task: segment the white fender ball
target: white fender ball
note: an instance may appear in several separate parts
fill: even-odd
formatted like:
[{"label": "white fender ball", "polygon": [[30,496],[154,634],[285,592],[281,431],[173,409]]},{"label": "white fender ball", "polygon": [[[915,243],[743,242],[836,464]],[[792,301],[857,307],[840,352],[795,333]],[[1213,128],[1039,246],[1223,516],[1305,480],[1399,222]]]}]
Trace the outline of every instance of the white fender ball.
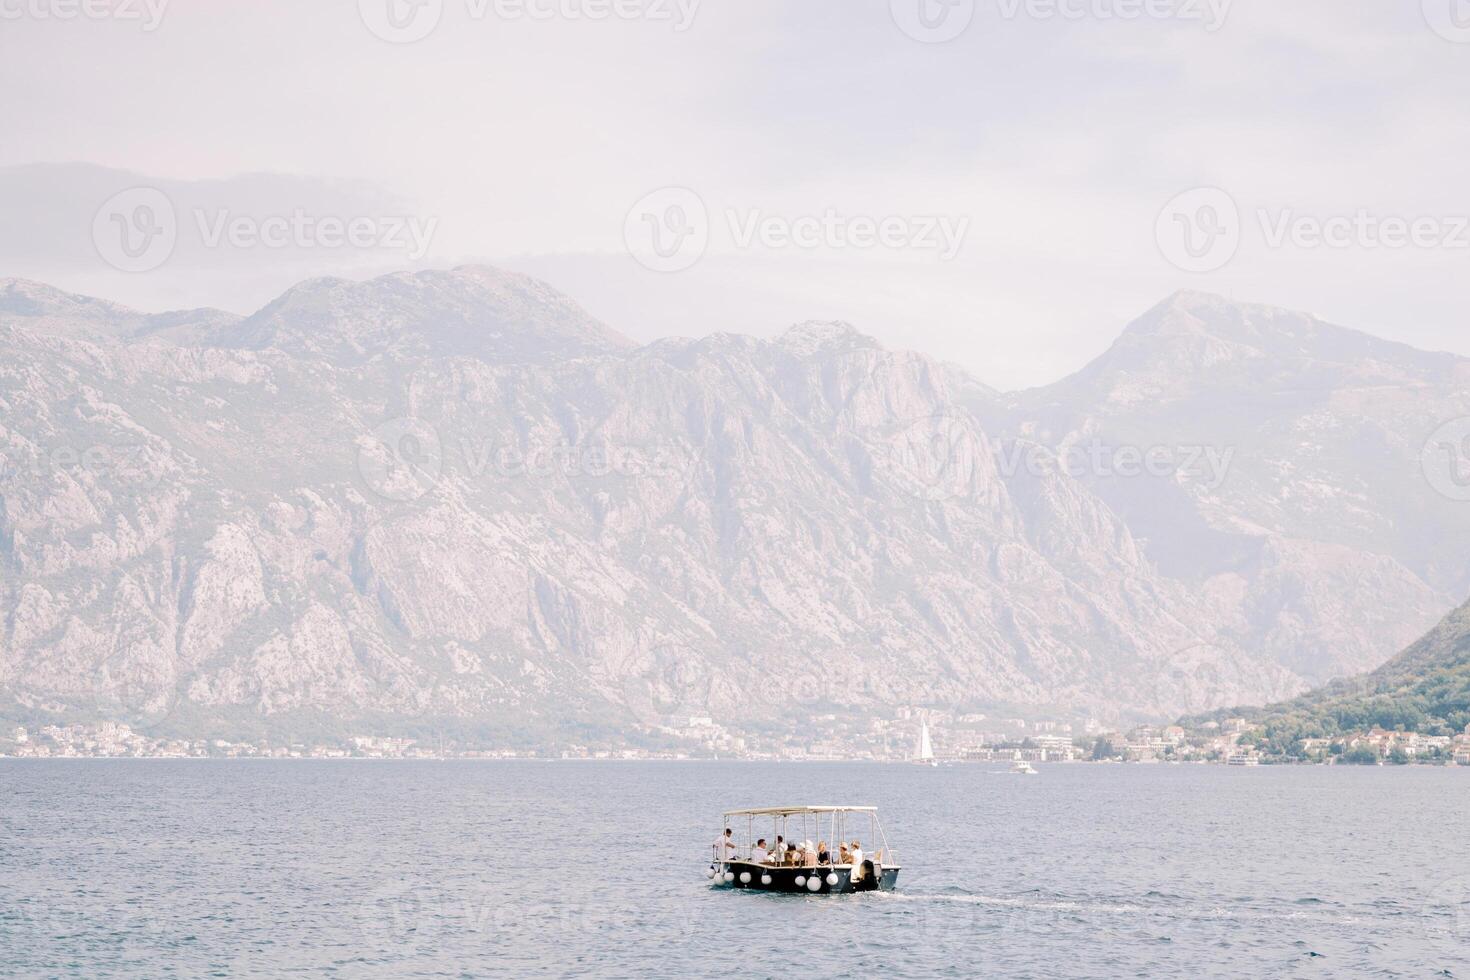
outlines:
[{"label": "white fender ball", "polygon": [[805,876],[800,876],[800,875],[795,878],[795,883],[798,888],[805,886],[806,882]]},{"label": "white fender ball", "polygon": [[724,880],[727,882],[733,882],[735,876],[734,872],[727,871],[724,875]]},{"label": "white fender ball", "polygon": [[821,889],[821,879],[815,876],[808,879],[807,884],[808,891],[817,892]]},{"label": "white fender ball", "polygon": [[712,879],[716,876],[716,870],[713,868],[707,869],[707,878]]},{"label": "white fender ball", "polygon": [[838,877],[835,873],[829,873],[826,877],[826,883],[830,886],[836,886],[838,882]]},{"label": "white fender ball", "polygon": [[739,877],[742,884],[749,884],[751,880],[751,874],[748,872],[742,872]]},{"label": "white fender ball", "polygon": [[772,877],[768,874],[763,874],[761,878],[761,884],[764,886],[768,886],[772,884]]}]

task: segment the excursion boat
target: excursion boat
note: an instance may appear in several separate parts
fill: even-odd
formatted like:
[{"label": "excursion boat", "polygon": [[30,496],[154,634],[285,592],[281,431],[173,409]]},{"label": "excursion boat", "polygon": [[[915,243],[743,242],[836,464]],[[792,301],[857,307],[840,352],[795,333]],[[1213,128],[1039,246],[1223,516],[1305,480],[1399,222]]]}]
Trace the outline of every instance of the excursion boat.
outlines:
[{"label": "excursion boat", "polygon": [[[874,806],[794,806],[735,810],[724,812],[723,828],[734,832],[715,841],[708,875],[716,887],[793,894],[839,894],[894,890],[900,868],[897,852],[889,846]],[[756,861],[756,844],[764,837],[767,847],[774,850],[776,838],[798,845],[814,844],[810,849],[799,845],[798,852],[815,851],[814,842],[828,841],[832,849],[826,861],[805,857],[797,864],[787,863],[772,854],[766,862]],[[863,850],[859,860],[843,863],[839,856],[839,842],[865,841],[874,851]]]},{"label": "excursion boat", "polygon": [[1038,771],[1027,761],[1018,758],[1012,764],[1011,773],[1025,775],[1037,775]]}]

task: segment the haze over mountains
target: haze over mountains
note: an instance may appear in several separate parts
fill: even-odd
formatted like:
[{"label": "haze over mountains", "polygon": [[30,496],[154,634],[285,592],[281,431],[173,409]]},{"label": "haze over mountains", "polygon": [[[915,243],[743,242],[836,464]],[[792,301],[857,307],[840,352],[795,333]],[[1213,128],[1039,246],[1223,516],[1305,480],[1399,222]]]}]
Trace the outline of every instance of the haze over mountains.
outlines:
[{"label": "haze over mountains", "polygon": [[[1088,369],[1047,388],[1004,395],[920,354],[888,350],[844,324],[801,324],[771,342],[729,334],[634,345],[540,282],[488,268],[467,268],[354,281],[308,280],[247,319],[211,310],[151,316],[20,280],[0,285],[0,714],[18,719],[106,718],[177,730],[251,732],[332,721],[386,732],[430,718],[484,730],[650,725],[691,712],[779,725],[797,713],[888,712],[898,705],[950,705],[1123,719],[1282,699],[1328,679],[1378,666],[1470,593],[1470,506],[1438,495],[1420,468],[1424,440],[1444,422],[1470,414],[1470,361],[1384,342],[1299,315],[1184,292],[1148,312]],[[1164,464],[1135,476],[1129,452]]]}]

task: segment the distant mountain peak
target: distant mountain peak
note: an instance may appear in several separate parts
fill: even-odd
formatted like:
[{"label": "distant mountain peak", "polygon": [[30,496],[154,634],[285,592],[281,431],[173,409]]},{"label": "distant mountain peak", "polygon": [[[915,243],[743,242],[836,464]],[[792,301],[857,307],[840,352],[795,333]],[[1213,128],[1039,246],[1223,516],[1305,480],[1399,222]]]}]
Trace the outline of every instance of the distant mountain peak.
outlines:
[{"label": "distant mountain peak", "polygon": [[873,338],[861,333],[850,324],[842,321],[808,321],[791,326],[777,338],[777,344],[801,356],[809,356],[819,353],[858,349],[881,349],[881,345]]},{"label": "distant mountain peak", "polygon": [[1217,293],[1187,288],[1183,288],[1176,291],[1165,299],[1159,306],[1188,311],[1195,310],[1217,310],[1232,307],[1247,307],[1255,304],[1241,303]]},{"label": "distant mountain peak", "polygon": [[221,346],[254,349],[275,348],[297,355],[318,356],[352,364],[386,354],[476,357],[497,362],[547,361],[608,353],[633,347],[633,343],[593,318],[572,300],[545,283],[525,275],[484,266],[465,266],[450,270],[399,272],[364,281],[327,277],[302,282],[238,325],[222,332],[215,340]]},{"label": "distant mountain peak", "polygon": [[239,321],[239,316],[215,309],[195,309],[149,314],[106,300],[66,291],[40,282],[16,278],[0,279],[0,322],[8,322],[34,334],[68,337],[93,341],[108,339],[126,341],[149,336],[184,344],[203,343],[206,336]]},{"label": "distant mountain peak", "polygon": [[[447,273],[448,276],[477,281],[489,285],[501,287],[514,285],[525,288],[536,288],[555,293],[554,289],[543,282],[528,275],[484,264],[466,264],[454,268]],[[417,274],[435,276],[433,272]],[[406,277],[412,273],[399,273]]]},{"label": "distant mountain peak", "polygon": [[1231,301],[1218,294],[1186,288],[1178,290],[1166,297],[1154,307],[1140,317],[1139,321],[1149,320],[1152,316],[1170,313],[1188,313],[1218,309],[1225,306],[1230,305]]},{"label": "distant mountain peak", "polygon": [[[1216,294],[1186,289],[1175,292],[1126,327],[1123,336],[1181,337],[1188,336],[1212,336],[1233,340],[1242,339],[1242,328],[1249,324],[1272,327],[1288,322],[1295,328],[1319,322],[1311,315],[1257,304],[1241,303]],[[1247,328],[1246,335],[1256,331]]]},{"label": "distant mountain peak", "polygon": [[68,292],[40,282],[19,278],[0,278],[0,315],[35,317],[63,316],[91,320],[114,320],[120,318],[137,318],[143,315],[136,311],[110,301]]},{"label": "distant mountain peak", "polygon": [[1181,388],[1188,391],[1217,377],[1224,366],[1246,371],[1293,372],[1309,375],[1318,386],[1328,377],[1347,384],[1355,379],[1404,380],[1415,377],[1441,377],[1455,369],[1455,356],[1428,352],[1326,322],[1313,314],[1234,300],[1204,292],[1181,289],[1129,324],[1111,347],[1078,374],[1058,384],[1064,386],[1079,383],[1115,386],[1123,398],[1151,400],[1163,391]]}]

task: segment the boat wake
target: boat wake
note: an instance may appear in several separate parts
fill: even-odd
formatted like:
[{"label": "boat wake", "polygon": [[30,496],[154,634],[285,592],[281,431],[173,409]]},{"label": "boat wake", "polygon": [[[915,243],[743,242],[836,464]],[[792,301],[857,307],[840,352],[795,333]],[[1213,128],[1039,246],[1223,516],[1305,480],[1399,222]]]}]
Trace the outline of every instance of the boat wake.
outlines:
[{"label": "boat wake", "polygon": [[1081,899],[1058,896],[1021,897],[986,895],[955,888],[933,893],[891,892],[880,896],[884,902],[968,905],[1043,915],[1152,917],[1167,920],[1212,921],[1246,921],[1293,920],[1345,926],[1367,921],[1364,917],[1316,898],[1284,902],[1283,906],[1265,907],[1255,904],[1231,906],[1193,904],[1181,897],[1152,891],[1140,899],[1112,898]]}]

